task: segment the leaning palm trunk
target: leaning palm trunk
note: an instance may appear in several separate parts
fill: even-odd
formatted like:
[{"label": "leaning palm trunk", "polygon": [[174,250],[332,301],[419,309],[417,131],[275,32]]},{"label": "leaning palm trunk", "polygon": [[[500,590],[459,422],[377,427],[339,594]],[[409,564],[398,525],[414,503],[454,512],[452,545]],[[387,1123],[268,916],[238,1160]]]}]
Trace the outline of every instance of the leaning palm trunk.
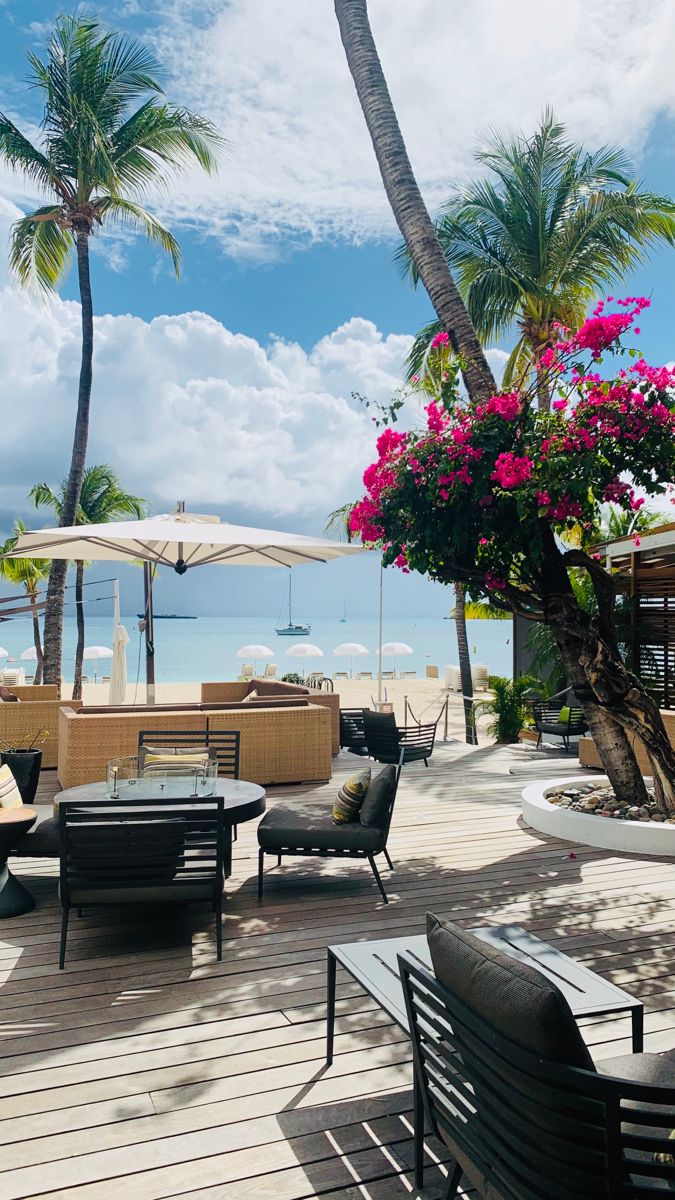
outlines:
[{"label": "leaning palm trunk", "polygon": [[455,583],[455,608],[454,612],[461,683],[462,689],[465,724],[465,736],[467,744],[472,745],[477,744],[473,699],[473,689],[471,667],[467,633],[465,607],[465,590],[462,584]]},{"label": "leaning palm trunk", "polygon": [[84,563],[79,560],[76,564],[75,600],[76,608],[77,636],[74,670],[74,678],[72,694],[72,699],[82,699],[82,672],[85,641],[85,625],[83,603],[83,589]]},{"label": "leaning palm trunk", "polygon": [[463,377],[470,397],[475,401],[486,399],[497,390],[495,382],[470,319],[455,285],[414,175],[389,93],[369,24],[366,0],[335,0],[335,9],[347,60],[373,144],[383,182],[395,219],[408,247],[418,273],[456,353],[461,356]]},{"label": "leaning palm trunk", "polygon": [[[65,497],[59,523],[61,527],[75,524],[85,467],[89,428],[89,418],[93,370],[93,310],[89,266],[89,229],[79,228],[76,233],[78,277],[81,302],[82,347],[77,412],[71,461]],[[55,560],[51,569],[47,592],[44,638],[44,681],[60,687],[62,650],[63,614],[67,564],[64,560]]]},{"label": "leaning palm trunk", "polygon": [[34,679],[34,683],[38,685],[42,683],[43,671],[43,653],[38,609],[37,604],[36,593],[30,591],[29,596],[33,628],[33,634],[36,653],[36,667]]}]

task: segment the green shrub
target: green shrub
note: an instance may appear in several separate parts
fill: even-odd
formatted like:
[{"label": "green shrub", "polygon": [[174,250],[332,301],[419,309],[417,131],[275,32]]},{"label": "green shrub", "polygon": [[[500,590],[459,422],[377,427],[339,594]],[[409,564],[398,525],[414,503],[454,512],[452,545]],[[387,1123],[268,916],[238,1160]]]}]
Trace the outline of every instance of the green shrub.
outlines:
[{"label": "green shrub", "polygon": [[529,711],[523,695],[533,687],[539,686],[539,681],[533,677],[524,675],[515,681],[509,678],[497,676],[490,680],[493,696],[474,705],[475,715],[488,714],[494,718],[488,727],[489,732],[498,742],[515,742],[526,723]]}]

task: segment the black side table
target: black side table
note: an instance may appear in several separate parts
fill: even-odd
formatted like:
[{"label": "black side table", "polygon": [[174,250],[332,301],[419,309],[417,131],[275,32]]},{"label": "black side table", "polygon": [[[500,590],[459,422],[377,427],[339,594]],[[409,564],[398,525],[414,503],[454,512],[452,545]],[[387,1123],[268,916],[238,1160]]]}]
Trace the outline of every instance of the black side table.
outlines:
[{"label": "black side table", "polygon": [[23,806],[16,808],[0,809],[0,919],[11,918],[31,911],[35,906],[35,898],[9,870],[7,863],[7,858],[10,852],[37,820],[37,812],[30,807]]}]

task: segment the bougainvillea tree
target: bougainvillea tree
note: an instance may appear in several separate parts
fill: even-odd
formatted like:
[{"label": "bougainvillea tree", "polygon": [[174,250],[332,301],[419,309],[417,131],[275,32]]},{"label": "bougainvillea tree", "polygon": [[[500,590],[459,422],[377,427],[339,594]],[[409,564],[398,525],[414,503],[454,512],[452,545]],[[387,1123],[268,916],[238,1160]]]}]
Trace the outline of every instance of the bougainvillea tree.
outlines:
[{"label": "bougainvillea tree", "polygon": [[[655,702],[621,660],[614,621],[615,582],[597,555],[583,548],[603,503],[610,500],[628,511],[643,505],[643,493],[666,493],[675,473],[675,371],[653,367],[622,343],[649,301],[631,297],[608,308],[602,301],[574,335],[560,327],[559,340],[540,363],[556,395],[549,413],[538,409],[531,395],[508,391],[474,403],[462,398],[457,387],[458,372],[448,362],[448,334],[439,333],[430,347],[427,368],[438,380],[435,397],[425,405],[425,427],[406,432],[395,428],[395,405],[377,440],[378,459],[364,473],[365,494],[355,507],[350,521],[365,543],[383,547],[385,561],[445,583],[462,582],[470,592],[527,619],[548,624],[618,797],[639,803],[647,795],[629,738],[636,734],[652,761],[657,795],[665,806],[675,810],[675,757]],[[569,576],[586,571],[595,592],[597,614],[585,613],[575,598]],[[611,354],[612,376],[604,379],[603,355]]]}]

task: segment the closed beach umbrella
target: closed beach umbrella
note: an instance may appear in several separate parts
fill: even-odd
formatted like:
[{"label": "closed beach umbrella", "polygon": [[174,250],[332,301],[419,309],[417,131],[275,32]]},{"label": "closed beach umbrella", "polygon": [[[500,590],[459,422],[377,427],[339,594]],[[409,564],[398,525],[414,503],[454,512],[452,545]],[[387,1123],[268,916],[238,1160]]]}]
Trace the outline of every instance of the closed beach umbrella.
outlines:
[{"label": "closed beach umbrella", "polygon": [[305,659],[315,657],[323,657],[323,652],[318,646],[308,643],[297,643],[289,648],[287,652],[288,656],[294,657],[298,657],[302,659],[302,673],[304,676],[305,670]]},{"label": "closed beach umbrella", "polygon": [[129,636],[125,627],[121,624],[117,624],[114,630],[111,675],[109,691],[109,705],[124,705],[126,697],[127,675],[127,665],[126,650],[129,640]]},{"label": "closed beach umbrella", "polygon": [[257,674],[257,659],[274,658],[274,652],[267,646],[260,644],[247,644],[239,649],[236,653],[238,658],[243,659],[253,659],[254,667],[254,674]]},{"label": "closed beach umbrella", "polygon": [[400,642],[388,642],[381,645],[381,654],[384,656],[392,656],[394,659],[394,676],[396,672],[396,656],[412,655],[415,651],[408,644]]},{"label": "closed beach umbrella", "polygon": [[349,657],[350,663],[350,678],[352,674],[352,662],[354,656],[368,656],[370,653],[366,647],[359,643],[343,643],[336,647],[333,652],[334,656]]}]

